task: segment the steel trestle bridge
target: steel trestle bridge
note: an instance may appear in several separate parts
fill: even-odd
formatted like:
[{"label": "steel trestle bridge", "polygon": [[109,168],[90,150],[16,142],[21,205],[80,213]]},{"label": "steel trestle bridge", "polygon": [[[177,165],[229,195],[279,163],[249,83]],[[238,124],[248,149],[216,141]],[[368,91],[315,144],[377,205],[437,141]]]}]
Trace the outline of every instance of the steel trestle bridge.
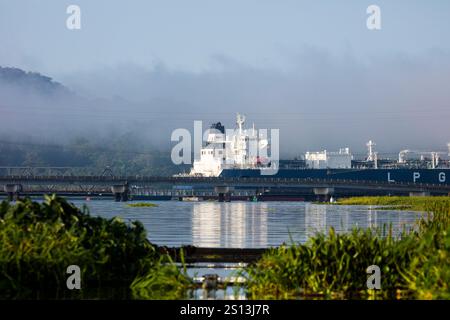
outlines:
[{"label": "steel trestle bridge", "polygon": [[245,191],[247,195],[256,194],[269,190],[293,190],[299,194],[308,195],[326,198],[334,194],[340,196],[381,194],[426,195],[450,195],[450,185],[444,184],[402,183],[398,182],[333,179],[315,179],[264,177],[206,177],[184,176],[116,176],[108,167],[99,175],[76,175],[73,167],[0,167],[0,192],[8,195],[49,193],[98,194],[105,194],[114,195],[117,199],[128,200],[129,196],[135,194],[144,194],[150,190],[154,194],[158,194],[158,190],[170,196],[176,197],[185,196],[199,196],[206,195],[219,197],[228,194],[238,194]]}]

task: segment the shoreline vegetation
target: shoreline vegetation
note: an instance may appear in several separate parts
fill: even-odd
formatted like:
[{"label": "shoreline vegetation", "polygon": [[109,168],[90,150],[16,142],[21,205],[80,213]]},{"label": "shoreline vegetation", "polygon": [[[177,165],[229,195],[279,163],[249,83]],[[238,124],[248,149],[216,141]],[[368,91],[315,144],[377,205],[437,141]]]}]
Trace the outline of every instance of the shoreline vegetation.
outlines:
[{"label": "shoreline vegetation", "polygon": [[[124,298],[143,299],[188,299],[194,288],[193,280],[188,277],[184,263],[182,269],[174,263],[168,255],[161,254],[157,246],[149,242],[143,225],[138,221],[127,223],[118,218],[108,219],[90,216],[87,207],[80,209],[55,195],[46,197],[42,204],[25,198],[14,203],[6,201],[0,202],[0,299],[86,299]],[[356,229],[346,234],[337,234],[332,228],[325,234],[319,234],[309,239],[306,244],[294,243],[271,249],[256,262],[237,272],[246,278],[245,291],[249,299],[446,299],[450,299],[450,197],[363,197],[338,200],[338,204],[355,205],[393,206],[425,212],[415,229],[404,233],[399,237],[393,237],[390,231]],[[69,265],[79,265],[83,281],[81,290],[68,290],[66,284],[68,276],[66,270]],[[366,284],[368,276],[366,269],[372,265],[380,266],[381,273],[381,290],[368,290]]]},{"label": "shoreline vegetation", "polygon": [[335,205],[356,205],[377,206],[377,209],[384,210],[409,210],[414,211],[429,212],[436,208],[436,206],[445,205],[450,201],[450,197],[446,196],[418,196],[414,197],[400,196],[375,196],[371,197],[354,197],[338,199],[337,201],[330,204]]},{"label": "shoreline vegetation", "polygon": [[[68,298],[97,299],[101,298],[174,299],[181,298],[180,293],[191,280],[180,270],[176,269],[168,256],[158,253],[157,247],[147,240],[146,232],[140,221],[134,221],[127,224],[119,218],[108,219],[90,216],[86,206],[80,209],[61,198],[54,196],[46,196],[43,203],[34,202],[28,198],[12,203],[6,201],[0,202],[0,299],[63,299]],[[81,290],[68,290],[66,283],[67,279],[70,275],[66,271],[70,265],[80,266]]]},{"label": "shoreline vegetation", "polygon": [[[337,202],[343,205],[361,205],[394,206],[398,208],[425,212],[424,216],[417,221],[417,230],[403,233],[400,238],[394,238],[390,230],[384,238],[379,230],[370,230],[354,229],[351,233],[338,234],[331,228],[327,234],[319,234],[308,240],[306,244],[293,244],[271,249],[256,263],[246,268],[247,278],[247,291],[250,299],[288,299],[309,298],[342,299],[450,299],[450,197],[364,197],[344,199]],[[367,280],[369,276],[365,270],[372,265],[379,266],[381,273],[381,290],[367,290]]]}]

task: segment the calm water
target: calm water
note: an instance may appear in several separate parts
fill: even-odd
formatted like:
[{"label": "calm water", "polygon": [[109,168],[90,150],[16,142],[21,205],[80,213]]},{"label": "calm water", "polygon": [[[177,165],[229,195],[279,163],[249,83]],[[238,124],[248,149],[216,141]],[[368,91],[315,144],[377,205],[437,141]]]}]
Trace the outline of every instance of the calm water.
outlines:
[{"label": "calm water", "polygon": [[72,200],[77,206],[87,205],[92,215],[97,215],[109,218],[115,216],[121,216],[125,221],[140,220],[147,230],[149,240],[159,245],[173,246],[190,245],[202,247],[221,247],[252,248],[276,246],[293,241],[303,243],[317,232],[324,232],[333,226],[338,232],[346,232],[355,227],[374,228],[392,225],[395,233],[412,228],[420,213],[407,211],[379,210],[366,206],[350,206],[318,205],[310,203],[296,202],[232,202],[228,203],[204,202],[152,201],[159,207],[142,207],[136,208],[128,207],[126,203],[119,203],[108,200],[94,200],[90,201]]}]

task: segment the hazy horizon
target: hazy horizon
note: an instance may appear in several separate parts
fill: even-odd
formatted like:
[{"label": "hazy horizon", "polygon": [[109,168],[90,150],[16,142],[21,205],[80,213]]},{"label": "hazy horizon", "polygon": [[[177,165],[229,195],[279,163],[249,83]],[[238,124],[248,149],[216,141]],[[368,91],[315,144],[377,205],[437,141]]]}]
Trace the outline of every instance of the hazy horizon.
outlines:
[{"label": "hazy horizon", "polygon": [[[192,129],[194,120],[203,120],[205,129],[212,122],[220,121],[232,128],[236,111],[247,115],[248,127],[254,122],[257,128],[280,128],[281,152],[284,157],[297,156],[306,151],[333,150],[348,146],[356,153],[365,153],[365,143],[370,139],[375,140],[380,153],[393,153],[402,149],[445,150],[450,138],[449,120],[450,116],[450,41],[449,1],[399,1],[350,1],[340,4],[327,1],[238,1],[216,2],[197,0],[189,1],[135,1],[131,4],[121,1],[0,1],[0,66],[19,68],[51,77],[73,91],[57,97],[43,97],[38,91],[24,96],[22,88],[0,81],[0,133],[12,137],[32,135],[36,141],[63,142],[77,136],[103,137],[128,132],[138,135],[144,143],[168,149],[173,145],[169,134],[176,128]],[[381,7],[382,30],[371,31],[366,28],[367,8],[371,3]],[[71,3],[81,7],[81,30],[66,29],[66,9]]]}]

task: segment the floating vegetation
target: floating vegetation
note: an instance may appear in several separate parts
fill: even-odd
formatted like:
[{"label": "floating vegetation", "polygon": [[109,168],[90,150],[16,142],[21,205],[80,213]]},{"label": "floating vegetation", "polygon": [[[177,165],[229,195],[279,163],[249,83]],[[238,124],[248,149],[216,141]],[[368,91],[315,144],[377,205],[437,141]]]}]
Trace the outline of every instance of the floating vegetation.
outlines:
[{"label": "floating vegetation", "polygon": [[374,196],[375,197],[359,197],[343,198],[338,200],[333,204],[342,205],[361,205],[380,206],[380,209],[407,210],[422,211],[426,211],[432,207],[443,205],[450,205],[450,197],[446,196],[434,197],[430,196],[420,197],[413,197],[391,196],[382,196],[378,197]]},{"label": "floating vegetation", "polygon": [[158,205],[153,203],[144,202],[141,202],[137,203],[130,203],[126,205],[129,207],[158,207]]}]

